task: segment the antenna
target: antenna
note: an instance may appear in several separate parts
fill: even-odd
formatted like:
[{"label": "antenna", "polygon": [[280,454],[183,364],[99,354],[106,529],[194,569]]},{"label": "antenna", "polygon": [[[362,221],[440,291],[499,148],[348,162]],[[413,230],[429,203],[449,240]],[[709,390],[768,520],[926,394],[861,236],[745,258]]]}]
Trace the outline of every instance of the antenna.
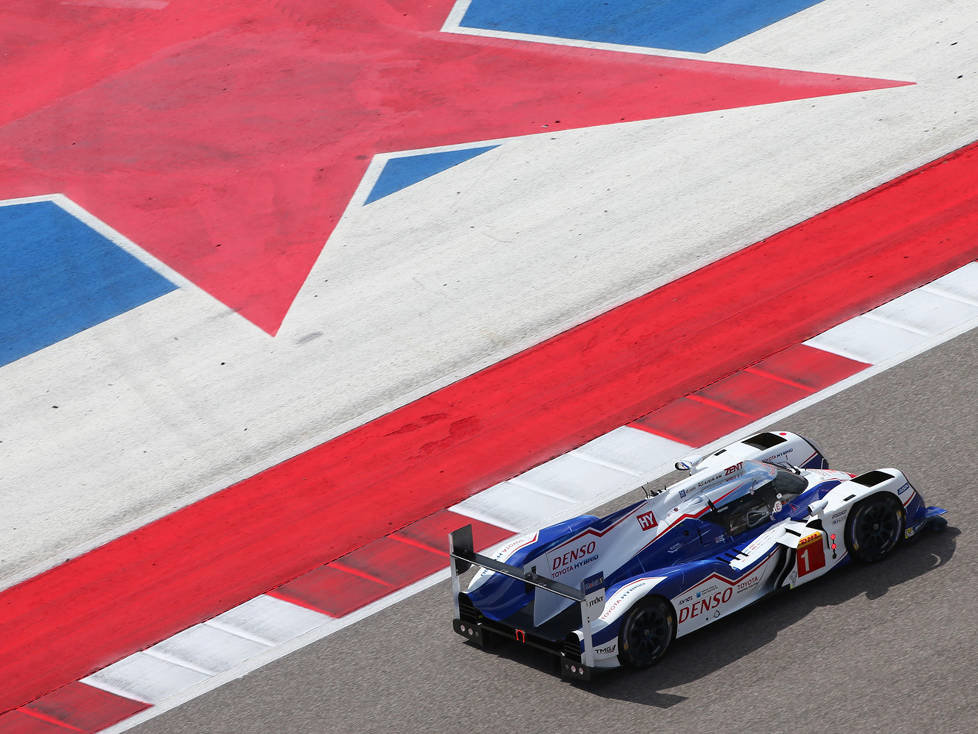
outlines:
[{"label": "antenna", "polygon": [[650,499],[658,495],[666,489],[659,490],[655,489],[652,481],[642,484],[641,488],[646,499]]}]

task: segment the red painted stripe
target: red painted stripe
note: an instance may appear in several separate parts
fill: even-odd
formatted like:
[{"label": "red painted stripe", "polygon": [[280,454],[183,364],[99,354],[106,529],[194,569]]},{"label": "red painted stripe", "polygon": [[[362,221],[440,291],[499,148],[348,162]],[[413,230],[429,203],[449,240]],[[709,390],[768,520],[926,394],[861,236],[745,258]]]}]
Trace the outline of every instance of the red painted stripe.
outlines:
[{"label": "red painted stripe", "polygon": [[[328,568],[335,571],[339,571],[345,574],[351,575],[370,582],[379,586],[386,587],[393,591],[392,585],[377,577],[346,564],[346,560],[352,556],[345,556],[328,564]],[[386,540],[382,538],[373,542],[380,543]],[[368,548],[374,544],[368,544]]]},{"label": "red painted stripe", "polygon": [[448,533],[468,524],[473,524],[473,544],[477,550],[483,550],[511,536],[512,532],[499,527],[458,514],[449,510],[442,510],[414,522],[393,534],[419,543],[445,554],[447,563]]},{"label": "red painted stripe", "polygon": [[748,368],[739,371],[681,399],[672,402],[634,422],[632,426],[695,446],[702,446],[860,371],[869,365],[798,343]]},{"label": "red painted stripe", "polygon": [[74,730],[37,717],[30,712],[23,709],[16,709],[0,715],[0,734],[68,734]]},{"label": "red painted stripe", "polygon": [[[446,567],[447,563],[447,532],[472,523],[476,548],[482,550],[513,534],[509,531],[447,511],[443,511],[412,524],[392,535],[372,542],[335,561],[300,576],[272,592],[274,596],[337,617],[343,616]],[[436,542],[442,550],[433,549]]]},{"label": "red painted stripe", "polygon": [[719,404],[729,405],[750,422],[806,397],[812,393],[808,390],[803,390],[788,384],[745,371],[739,371],[694,394],[707,397]]},{"label": "red painted stripe", "polygon": [[28,706],[18,709],[19,712],[46,724],[51,725],[61,730],[73,732],[81,732],[82,730],[41,712],[35,710]]},{"label": "red painted stripe", "polygon": [[829,352],[802,344],[795,344],[755,364],[751,369],[755,369],[776,379],[784,380],[815,392],[838,382],[866,368],[868,364],[845,358]]},{"label": "red painted stripe", "polygon": [[350,574],[338,569],[331,565],[324,565],[310,571],[283,585],[271,592],[272,596],[336,617],[341,617],[381,598],[394,591],[392,587],[378,583],[362,576]]},{"label": "red painted stripe", "polygon": [[702,446],[723,435],[730,433],[751,422],[751,419],[696,401],[684,397],[671,402],[659,409],[634,421],[631,426],[695,447]]},{"label": "red painted stripe", "polygon": [[701,391],[685,396],[686,399],[714,408],[718,410],[730,413],[743,418],[750,418],[750,414],[745,413],[724,402],[707,397]]},{"label": "red painted stripe", "polygon": [[349,567],[368,573],[396,588],[404,586],[439,570],[445,567],[447,559],[445,554],[433,552],[411,544],[400,543],[388,537],[377,540],[340,559]]},{"label": "red painted stripe", "polygon": [[146,703],[136,701],[78,682],[73,682],[32,702],[26,708],[81,731],[98,731],[108,727],[149,707]]},{"label": "red painted stripe", "polygon": [[978,149],[973,145],[700,270],[480,372],[0,594],[0,681],[0,711],[13,708],[344,554],[666,404],[978,257]]}]

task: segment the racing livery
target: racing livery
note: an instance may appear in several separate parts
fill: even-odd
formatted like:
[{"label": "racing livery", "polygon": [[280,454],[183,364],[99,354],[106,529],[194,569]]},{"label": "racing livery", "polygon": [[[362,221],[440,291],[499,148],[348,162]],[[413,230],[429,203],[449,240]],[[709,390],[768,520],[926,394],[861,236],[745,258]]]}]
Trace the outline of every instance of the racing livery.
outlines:
[{"label": "racing livery", "polygon": [[[623,666],[641,668],[659,661],[674,638],[697,630],[780,589],[797,587],[853,560],[872,563],[885,557],[902,539],[914,537],[925,528],[943,529],[945,509],[925,506],[921,496],[900,470],[885,468],[858,475],[831,470],[815,443],[792,432],[763,432],[704,456],[690,456],[675,465],[691,475],[659,492],[645,486],[646,498],[605,517],[582,515],[509,542],[492,558],[474,553],[469,525],[450,534],[455,631],[481,647],[499,635],[558,655],[563,676],[588,680],[595,670]],[[479,566],[465,593],[460,590],[459,575],[473,565]]]}]

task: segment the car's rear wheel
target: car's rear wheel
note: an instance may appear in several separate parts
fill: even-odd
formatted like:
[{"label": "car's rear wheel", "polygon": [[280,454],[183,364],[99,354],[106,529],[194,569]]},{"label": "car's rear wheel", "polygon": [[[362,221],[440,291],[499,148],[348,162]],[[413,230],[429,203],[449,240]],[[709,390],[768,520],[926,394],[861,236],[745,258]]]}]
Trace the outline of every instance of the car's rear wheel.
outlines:
[{"label": "car's rear wheel", "polygon": [[662,598],[648,598],[639,602],[628,612],[619,632],[619,658],[623,665],[635,668],[643,668],[654,664],[662,658],[669,646],[675,634],[675,615],[670,605]]},{"label": "car's rear wheel", "polygon": [[876,494],[859,503],[850,511],[845,528],[845,540],[847,549],[854,559],[867,563],[882,560],[898,543],[903,532],[904,516],[902,505],[890,494]]}]

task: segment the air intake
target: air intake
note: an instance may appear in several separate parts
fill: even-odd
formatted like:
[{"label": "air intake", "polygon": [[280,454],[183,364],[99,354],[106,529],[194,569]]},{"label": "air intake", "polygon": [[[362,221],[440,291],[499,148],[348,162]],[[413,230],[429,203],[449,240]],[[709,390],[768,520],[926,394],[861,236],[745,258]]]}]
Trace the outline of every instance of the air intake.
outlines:
[{"label": "air intake", "polygon": [[759,450],[765,450],[786,442],[787,439],[770,432],[763,432],[741,442]]}]

